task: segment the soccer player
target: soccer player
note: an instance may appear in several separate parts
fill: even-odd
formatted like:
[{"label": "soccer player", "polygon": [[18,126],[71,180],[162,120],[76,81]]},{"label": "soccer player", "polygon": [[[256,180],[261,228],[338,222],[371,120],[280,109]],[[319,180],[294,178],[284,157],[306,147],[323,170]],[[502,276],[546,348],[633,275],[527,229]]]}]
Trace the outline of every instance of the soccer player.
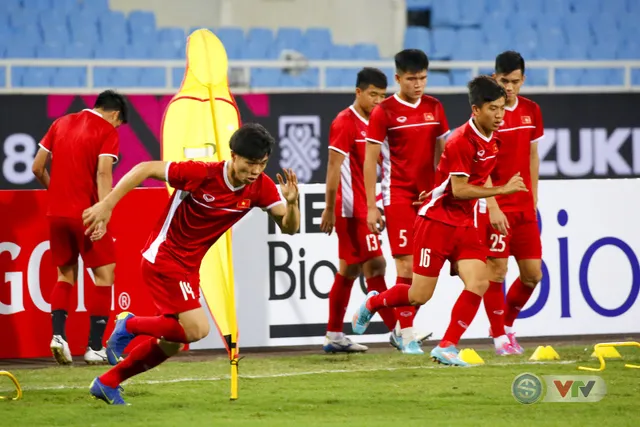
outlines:
[{"label": "soccer player", "polygon": [[[413,227],[421,195],[433,188],[435,167],[439,160],[449,131],[447,120],[440,101],[424,94],[429,62],[425,52],[414,49],[400,51],[395,57],[396,78],[401,90],[382,102],[372,111],[369,123],[364,170],[364,179],[368,211],[367,223],[370,231],[377,234],[381,225],[381,216],[376,204],[375,184],[377,160],[382,152],[382,190],[384,211],[390,248],[396,264],[397,276],[396,284],[410,285],[412,279]],[[412,306],[395,309],[400,333],[394,329],[390,337],[391,344],[407,354],[424,354],[419,345],[421,340],[413,331],[413,321],[417,308]]]},{"label": "soccer player", "polygon": [[433,295],[441,268],[447,259],[453,264],[463,281],[465,288],[453,308],[450,323],[441,342],[431,352],[431,357],[442,364],[463,366],[467,364],[458,357],[457,345],[461,336],[474,319],[488,285],[486,262],[486,249],[480,240],[475,221],[475,206],[477,199],[528,190],[519,174],[512,176],[504,186],[490,187],[490,173],[496,163],[500,144],[495,132],[503,121],[506,96],[504,89],[488,76],[478,76],[469,83],[469,100],[474,114],[468,123],[455,130],[447,143],[436,173],[436,186],[420,208],[414,228],[414,246],[413,281],[411,285],[399,284],[380,294],[372,290],[353,318],[354,333],[363,333],[369,324],[372,314],[384,307],[392,307],[425,304]]},{"label": "soccer player", "polygon": [[[387,82],[386,74],[374,68],[364,68],[357,74],[355,103],[339,113],[332,123],[329,136],[329,157],[326,184],[326,207],[322,214],[321,227],[322,231],[330,235],[335,227],[339,244],[339,268],[329,295],[329,317],[325,342],[323,348],[325,352],[362,352],[368,350],[366,346],[355,343],[343,333],[343,322],[354,281],[363,272],[366,279],[368,291],[376,290],[381,293],[387,289],[384,278],[386,265],[381,249],[378,235],[370,232],[367,226],[367,208],[362,169],[364,163],[365,147],[365,140],[370,113],[385,97]],[[397,323],[392,309],[382,309],[380,314],[387,327],[392,331]]]},{"label": "soccer player", "polygon": [[[205,310],[200,306],[199,271],[203,257],[214,243],[230,228],[254,207],[265,209],[284,233],[295,234],[299,227],[298,191],[296,175],[290,170],[284,170],[285,179],[277,175],[286,207],[274,183],[264,172],[275,141],[263,126],[256,124],[245,124],[233,134],[230,140],[232,159],[224,162],[174,162],[154,161],[141,163],[124,176],[108,197],[84,212],[83,217],[92,239],[100,239],[113,209],[121,198],[148,178],[165,181],[176,189],[143,250],[141,267],[143,276],[160,315],[149,317],[137,317],[127,311],[116,316],[116,327],[107,342],[107,355],[109,363],[116,366],[92,382],[90,394],[110,404],[126,404],[122,398],[120,384],[125,380],[159,365],[180,351],[183,344],[196,342],[209,334],[209,325]],[[118,363],[121,354],[134,337],[141,335],[150,337],[133,349],[125,360]]]},{"label": "soccer player", "polygon": [[[518,95],[525,80],[525,61],[519,53],[507,50],[496,57],[494,78],[505,89],[507,96],[504,122],[497,132],[502,143],[496,166],[491,175],[493,184],[499,186],[505,184],[514,173],[519,173],[529,191],[497,196],[487,200],[489,220],[485,226],[488,251],[489,288],[484,296],[484,304],[489,319],[497,355],[522,354],[523,350],[516,340],[513,323],[542,277],[541,263],[542,251],[536,212],[538,193],[539,164],[538,143],[543,137],[544,131],[540,107],[534,102]],[[511,254],[516,258],[520,274],[510,287],[505,300],[502,286],[507,272],[508,258]]]},{"label": "soccer player", "polygon": [[[103,200],[112,189],[112,166],[118,160],[119,146],[117,127],[127,122],[128,108],[123,96],[112,91],[105,91],[98,95],[93,108],[67,115],[55,120],[41,142],[31,169],[38,180],[48,191],[48,216],[51,254],[58,271],[57,281],[50,295],[53,336],[50,347],[58,364],[72,364],[72,357],[66,337],[66,322],[72,290],[78,275],[78,255],[82,255],[85,266],[93,270],[96,286],[89,304],[90,324],[89,342],[84,357],[85,363],[98,364],[107,362],[102,340],[110,313],[115,264],[114,242],[108,232],[103,240],[93,242],[84,235],[82,212],[97,202]],[[51,175],[45,168],[51,158]]]}]

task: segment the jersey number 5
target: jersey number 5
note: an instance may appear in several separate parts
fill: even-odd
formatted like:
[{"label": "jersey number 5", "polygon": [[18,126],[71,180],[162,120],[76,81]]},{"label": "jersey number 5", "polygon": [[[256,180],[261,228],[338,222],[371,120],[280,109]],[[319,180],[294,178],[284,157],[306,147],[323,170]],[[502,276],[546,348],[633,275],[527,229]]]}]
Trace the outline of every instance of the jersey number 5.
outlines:
[{"label": "jersey number 5", "polygon": [[504,236],[500,234],[491,234],[490,238],[491,242],[491,246],[490,250],[494,252],[502,252],[504,251],[506,247],[506,243],[504,241]]}]

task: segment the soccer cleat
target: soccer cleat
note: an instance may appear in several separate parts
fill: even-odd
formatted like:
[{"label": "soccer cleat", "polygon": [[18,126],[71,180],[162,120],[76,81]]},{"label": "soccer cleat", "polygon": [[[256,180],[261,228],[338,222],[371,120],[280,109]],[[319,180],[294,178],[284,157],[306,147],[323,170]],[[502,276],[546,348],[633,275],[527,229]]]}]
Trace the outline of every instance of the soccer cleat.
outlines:
[{"label": "soccer cleat", "polygon": [[366,330],[370,322],[373,315],[366,307],[366,302],[372,297],[379,294],[377,291],[370,291],[367,295],[365,300],[353,316],[352,321],[352,328],[354,333],[359,335],[363,334]]},{"label": "soccer cleat", "polygon": [[402,351],[403,347],[402,335],[396,333],[396,329],[392,330],[389,337],[389,341],[390,345],[397,349],[397,350]]},{"label": "soccer cleat", "polygon": [[514,354],[518,354],[520,355],[524,353],[524,349],[519,344],[516,339],[515,334],[516,333],[508,333],[507,336],[509,339],[511,345],[516,353]]},{"label": "soccer cleat", "polygon": [[428,333],[422,332],[415,332],[415,341],[422,345],[422,343],[430,338],[433,334],[432,332]]},{"label": "soccer cleat", "polygon": [[505,343],[500,347],[495,349],[496,353],[496,355],[500,356],[517,355],[522,354],[517,352],[515,348],[509,343]]},{"label": "soccer cleat", "polygon": [[407,345],[402,348],[402,352],[403,354],[416,355],[423,355],[424,353],[418,341],[414,340],[410,341]]},{"label": "soccer cleat", "polygon": [[328,337],[325,337],[325,341],[323,346],[323,350],[327,353],[358,353],[367,351],[368,347],[364,345],[353,342],[350,338],[345,336],[341,339],[337,340],[332,340]]},{"label": "soccer cleat", "polygon": [[107,341],[106,353],[109,364],[116,365],[121,360],[121,356],[127,346],[135,336],[126,330],[126,322],[131,318],[135,316],[131,313],[127,312],[123,312],[118,314],[115,321],[116,325],[111,335]]},{"label": "soccer cleat", "polygon": [[106,364],[108,360],[106,353],[106,348],[104,347],[100,350],[94,350],[89,347],[87,347],[84,357],[85,362],[90,365],[99,365]]},{"label": "soccer cleat", "polygon": [[95,399],[99,399],[105,402],[110,405],[128,405],[123,399],[121,395],[123,389],[119,386],[115,388],[109,387],[101,383],[97,376],[92,382],[90,388],[90,393]]},{"label": "soccer cleat", "polygon": [[452,345],[445,348],[441,347],[439,345],[432,349],[430,354],[433,361],[441,364],[453,366],[469,366],[469,364],[463,361],[459,357],[459,352],[457,348]]},{"label": "soccer cleat", "polygon": [[72,358],[69,346],[67,342],[59,335],[54,335],[51,341],[50,346],[51,351],[54,357],[58,364],[63,365],[68,365],[72,363]]}]

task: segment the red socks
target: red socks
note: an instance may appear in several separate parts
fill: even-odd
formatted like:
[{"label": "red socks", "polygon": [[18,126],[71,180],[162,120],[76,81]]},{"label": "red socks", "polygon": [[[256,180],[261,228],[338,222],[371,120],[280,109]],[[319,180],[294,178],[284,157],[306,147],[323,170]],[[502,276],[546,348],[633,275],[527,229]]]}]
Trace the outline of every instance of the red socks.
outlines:
[{"label": "red socks", "polygon": [[446,347],[450,345],[457,345],[462,335],[474,319],[482,300],[482,297],[467,290],[463,290],[452,310],[451,321],[449,326],[440,344],[440,347]]},{"label": "red socks", "polygon": [[135,316],[128,320],[126,324],[127,331],[135,335],[145,335],[157,338],[162,338],[167,341],[179,343],[188,343],[183,327],[176,318],[168,316],[144,317],[139,317]]},{"label": "red socks", "polygon": [[[367,292],[374,291],[374,290],[380,293],[386,292],[387,288],[384,276],[376,276],[370,278],[366,280],[367,284]],[[396,319],[393,308],[381,308],[378,312],[382,319],[385,324],[390,331],[394,329],[396,324]]]},{"label": "red socks", "polygon": [[[134,348],[124,360],[98,378],[106,386],[114,388],[127,379],[151,369],[157,366],[169,358],[159,346],[156,338],[151,337]],[[129,324],[133,318],[126,323]]]},{"label": "red socks", "polygon": [[51,304],[51,311],[62,310],[68,312],[70,298],[73,285],[69,283],[61,281],[58,281],[54,286],[50,296]]},{"label": "red socks", "polygon": [[355,279],[345,277],[337,273],[335,276],[334,282],[329,294],[329,319],[327,328],[327,332],[343,332],[343,326],[346,310],[348,305],[353,284]]},{"label": "red socks", "polygon": [[381,294],[372,297],[367,300],[366,307],[370,312],[374,313],[383,308],[388,307],[399,307],[406,306],[410,304],[408,295],[410,287],[410,285],[404,284],[397,284]]},{"label": "red socks", "polygon": [[489,288],[488,288],[483,297],[484,304],[488,319],[491,326],[492,337],[498,337],[505,335],[504,324],[504,312],[505,308],[504,295],[502,288],[502,283],[496,282],[490,282]]},{"label": "red socks", "polygon": [[110,315],[111,307],[112,286],[95,286],[93,290],[93,295],[89,303],[88,309],[90,316],[104,316],[108,317]]},{"label": "red socks", "polygon": [[[395,315],[399,323],[401,329],[404,329],[408,327],[412,327],[415,316],[417,312],[417,307],[410,305],[404,305],[406,306],[396,307],[395,310]],[[410,286],[412,282],[412,278],[397,277],[396,287],[400,284],[408,285]]]},{"label": "red socks", "polygon": [[514,322],[522,308],[525,306],[534,290],[535,289],[527,286],[521,282],[520,278],[517,278],[511,286],[507,294],[506,301],[506,309],[504,321],[504,325],[511,328]]}]

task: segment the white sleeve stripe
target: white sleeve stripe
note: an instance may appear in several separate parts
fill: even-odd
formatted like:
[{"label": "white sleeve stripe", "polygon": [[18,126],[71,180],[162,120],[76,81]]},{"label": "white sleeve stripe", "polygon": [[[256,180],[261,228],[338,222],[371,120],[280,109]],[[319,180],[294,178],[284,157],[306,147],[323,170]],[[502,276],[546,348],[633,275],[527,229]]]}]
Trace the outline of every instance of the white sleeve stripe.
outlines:
[{"label": "white sleeve stripe", "polygon": [[546,136],[544,134],[539,137],[531,141],[531,143],[539,142],[541,140]]},{"label": "white sleeve stripe", "polygon": [[118,162],[118,156],[111,154],[106,153],[104,154],[99,154],[99,157],[111,157],[115,159],[114,162],[114,164]]},{"label": "white sleeve stripe", "polygon": [[165,170],[165,180],[168,184],[169,182],[169,168],[172,162],[170,161],[168,162],[167,162]]},{"label": "white sleeve stripe", "polygon": [[329,149],[333,150],[347,157],[349,156],[349,153],[346,152],[333,146],[329,146]]},{"label": "white sleeve stripe", "polygon": [[443,138],[444,137],[451,133],[451,132],[452,131],[448,130],[441,135],[436,138],[437,139]]},{"label": "white sleeve stripe", "polygon": [[370,138],[366,138],[364,139],[368,142],[370,142],[378,144],[383,145],[383,142]]},{"label": "white sleeve stripe", "polygon": [[280,200],[278,201],[277,201],[267,206],[265,209],[269,210],[270,209],[277,205],[282,204],[284,204],[284,201]]},{"label": "white sleeve stripe", "polygon": [[465,176],[469,177],[471,176],[467,173],[463,172],[450,172],[450,175],[461,176]]},{"label": "white sleeve stripe", "polygon": [[38,144],[41,148],[50,153],[51,153],[51,151],[45,147],[40,143],[41,144]]}]

